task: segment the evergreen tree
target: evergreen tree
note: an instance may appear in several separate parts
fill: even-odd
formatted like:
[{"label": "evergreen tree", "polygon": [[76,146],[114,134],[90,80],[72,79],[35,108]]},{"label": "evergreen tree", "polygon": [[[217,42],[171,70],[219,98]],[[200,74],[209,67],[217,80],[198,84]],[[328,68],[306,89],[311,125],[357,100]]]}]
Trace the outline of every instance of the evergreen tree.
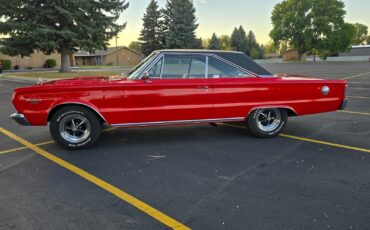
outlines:
[{"label": "evergreen tree", "polygon": [[220,39],[221,46],[221,50],[229,50],[233,49],[231,47],[231,37],[228,35],[221,35],[219,39]]},{"label": "evergreen tree", "polygon": [[129,48],[137,51],[142,53],[142,50],[141,43],[137,41],[133,41],[129,44]]},{"label": "evergreen tree", "polygon": [[203,42],[202,38],[196,38],[193,48],[196,49],[204,49]]},{"label": "evergreen tree", "polygon": [[116,23],[121,13],[128,8],[129,4],[124,0],[102,0],[98,1],[84,0],[65,0],[61,1],[47,0],[34,0],[36,1],[24,0],[1,1],[0,15],[3,19],[0,23],[0,34],[8,35],[10,37],[5,38],[1,52],[14,56],[19,54],[23,56],[28,56],[36,50],[41,51],[47,54],[57,51],[61,53],[61,72],[65,72],[70,71],[70,55],[79,48],[91,51],[107,47],[109,41],[125,28],[126,23],[120,24]]},{"label": "evergreen tree", "polygon": [[258,44],[254,33],[252,32],[254,31],[249,31],[248,35],[247,36],[247,47],[246,54],[251,55],[251,51],[255,48],[256,50],[260,50],[258,49],[260,48]]},{"label": "evergreen tree", "polygon": [[248,42],[245,30],[244,29],[241,25],[239,28],[235,28],[232,34],[231,39],[231,48],[237,51],[243,52],[249,55],[248,48]]},{"label": "evergreen tree", "polygon": [[156,0],[151,0],[151,1],[144,15],[143,20],[143,28],[141,31],[139,40],[141,43],[141,51],[142,51],[144,55],[148,55],[154,51],[162,48],[161,38],[163,31],[162,26],[163,26],[161,18],[162,17],[162,13],[159,9],[159,8],[158,4]]},{"label": "evergreen tree", "polygon": [[199,43],[196,38],[195,31],[198,28],[197,19],[195,15],[196,10],[195,9],[192,0],[167,0],[166,6],[163,12],[164,14],[164,35],[166,39],[166,48],[181,48],[185,49],[190,48],[194,48]]},{"label": "evergreen tree", "polygon": [[219,39],[215,33],[214,32],[207,48],[208,49],[213,50],[217,50],[221,49],[221,44]]}]

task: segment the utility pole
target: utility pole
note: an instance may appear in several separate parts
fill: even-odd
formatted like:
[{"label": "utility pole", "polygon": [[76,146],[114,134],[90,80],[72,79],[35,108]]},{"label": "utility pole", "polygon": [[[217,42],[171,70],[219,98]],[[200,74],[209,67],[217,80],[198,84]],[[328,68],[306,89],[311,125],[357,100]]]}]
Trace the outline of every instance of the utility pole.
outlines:
[{"label": "utility pole", "polygon": [[116,54],[117,62],[117,66],[119,66],[119,57],[118,42],[118,38],[120,37],[116,36]]}]

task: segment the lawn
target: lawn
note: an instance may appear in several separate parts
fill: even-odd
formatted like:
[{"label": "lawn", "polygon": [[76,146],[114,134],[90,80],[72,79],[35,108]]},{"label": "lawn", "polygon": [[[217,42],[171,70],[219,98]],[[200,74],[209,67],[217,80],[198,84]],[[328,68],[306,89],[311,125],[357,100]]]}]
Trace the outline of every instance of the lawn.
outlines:
[{"label": "lawn", "polygon": [[10,73],[5,75],[8,76],[14,76],[30,78],[55,79],[60,79],[77,77],[84,76],[114,76],[121,75],[122,71],[118,70],[114,71],[115,70],[111,70],[109,71],[82,71],[65,73],[53,72],[34,72],[14,73]]}]

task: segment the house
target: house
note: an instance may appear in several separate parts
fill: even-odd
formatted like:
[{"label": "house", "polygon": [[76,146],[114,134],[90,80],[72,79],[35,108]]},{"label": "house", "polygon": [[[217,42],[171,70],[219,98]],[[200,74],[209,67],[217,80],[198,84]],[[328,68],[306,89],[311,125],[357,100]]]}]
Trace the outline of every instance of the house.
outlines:
[{"label": "house", "polygon": [[127,66],[131,66],[136,65],[141,62],[141,61],[144,56],[143,54],[139,52],[124,46],[120,46],[116,47],[110,47],[105,50],[97,50],[94,52],[89,52],[84,50],[80,50],[80,51],[74,54],[76,66],[93,65],[112,65]]},{"label": "house", "polygon": [[34,53],[27,57],[21,57],[20,55],[16,56],[12,56],[6,55],[0,52],[0,60],[10,60],[12,64],[12,69],[13,67],[17,66],[22,69],[31,68],[39,68],[43,67],[47,59],[52,59],[56,60],[57,66],[60,66],[61,62],[61,56],[58,52],[50,54],[52,55],[47,55],[43,53],[38,51],[34,51]]}]

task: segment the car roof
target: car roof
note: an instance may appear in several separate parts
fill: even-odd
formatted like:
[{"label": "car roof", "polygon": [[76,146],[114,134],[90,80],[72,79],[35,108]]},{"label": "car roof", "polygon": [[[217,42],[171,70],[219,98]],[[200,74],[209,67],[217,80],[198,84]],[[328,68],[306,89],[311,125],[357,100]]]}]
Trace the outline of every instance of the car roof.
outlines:
[{"label": "car roof", "polygon": [[263,76],[274,75],[258,64],[245,54],[241,52],[234,51],[214,50],[210,50],[188,49],[166,49],[164,50],[158,50],[154,52],[161,53],[178,53],[183,54],[181,53],[187,54],[185,53],[196,54],[209,54],[216,55],[226,60],[243,68],[244,69],[249,71],[255,74],[261,76]]}]

